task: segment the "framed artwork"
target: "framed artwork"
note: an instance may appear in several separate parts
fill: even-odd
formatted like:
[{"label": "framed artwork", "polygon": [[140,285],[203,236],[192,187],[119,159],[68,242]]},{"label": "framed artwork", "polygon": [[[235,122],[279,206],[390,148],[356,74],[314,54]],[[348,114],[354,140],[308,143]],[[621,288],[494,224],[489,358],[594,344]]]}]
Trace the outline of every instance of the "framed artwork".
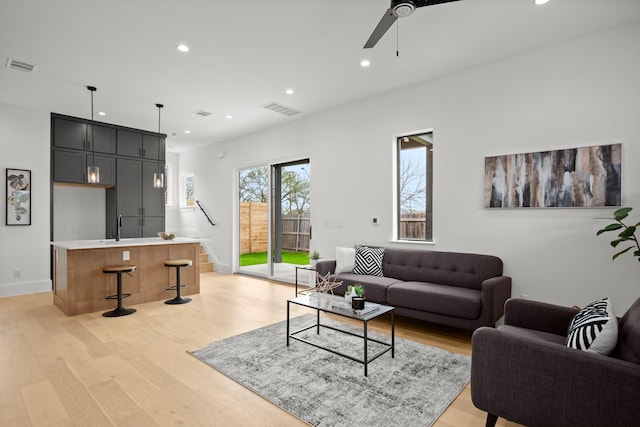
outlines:
[{"label": "framed artwork", "polygon": [[184,176],[183,187],[183,207],[191,208],[195,208],[195,182],[193,174],[187,174]]},{"label": "framed artwork", "polygon": [[14,169],[6,168],[6,225],[31,225],[31,170]]},{"label": "framed artwork", "polygon": [[540,208],[563,207],[592,207],[621,206],[621,144],[613,144],[539,152],[485,157],[484,208]]}]

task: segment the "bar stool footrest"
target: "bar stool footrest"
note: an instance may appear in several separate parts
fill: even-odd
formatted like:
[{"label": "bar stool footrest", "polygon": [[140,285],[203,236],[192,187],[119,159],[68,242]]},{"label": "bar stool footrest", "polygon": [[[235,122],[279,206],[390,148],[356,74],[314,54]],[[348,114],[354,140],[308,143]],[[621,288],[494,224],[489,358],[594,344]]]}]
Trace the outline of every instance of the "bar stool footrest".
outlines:
[{"label": "bar stool footrest", "polygon": [[[113,294],[115,295],[111,295],[104,298],[106,299],[118,299],[118,295],[117,294]],[[131,296],[131,294],[122,294],[122,298],[127,298]]]}]

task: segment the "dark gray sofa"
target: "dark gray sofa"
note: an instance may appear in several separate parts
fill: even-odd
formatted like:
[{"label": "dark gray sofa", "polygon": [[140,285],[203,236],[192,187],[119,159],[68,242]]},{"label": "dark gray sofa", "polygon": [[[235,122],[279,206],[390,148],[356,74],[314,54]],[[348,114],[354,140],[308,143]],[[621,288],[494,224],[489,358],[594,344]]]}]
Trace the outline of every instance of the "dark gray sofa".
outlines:
[{"label": "dark gray sofa", "polygon": [[491,326],[503,316],[505,302],[511,295],[511,278],[503,275],[503,264],[500,258],[489,255],[422,250],[386,248],[382,263],[383,277],[345,273],[335,274],[336,261],[319,261],[315,269],[320,277],[330,273],[344,284],[334,290],[334,294],[343,296],[348,285],[357,283],[364,285],[367,301],[385,304],[395,307],[395,313],[399,315],[463,329],[472,330],[482,326]]},{"label": "dark gray sofa", "polygon": [[472,336],[471,394],[474,405],[488,413],[486,426],[494,426],[498,416],[531,427],[620,426],[638,425],[640,415],[640,298],[635,302],[618,322],[618,339],[616,348],[610,356],[566,347],[568,325],[578,309],[523,299],[511,299],[506,302],[504,325],[497,328],[478,328]]}]

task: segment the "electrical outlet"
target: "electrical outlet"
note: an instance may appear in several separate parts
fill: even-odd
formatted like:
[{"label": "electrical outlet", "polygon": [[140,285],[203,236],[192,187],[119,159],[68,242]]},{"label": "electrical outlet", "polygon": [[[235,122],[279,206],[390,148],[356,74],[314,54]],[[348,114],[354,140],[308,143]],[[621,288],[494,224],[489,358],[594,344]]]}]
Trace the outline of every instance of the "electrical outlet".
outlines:
[{"label": "electrical outlet", "polygon": [[77,225],[72,227],[74,228],[72,229],[74,234],[78,234],[79,230],[79,227]]},{"label": "electrical outlet", "polygon": [[123,261],[127,261],[130,260],[130,251],[123,251]]},{"label": "electrical outlet", "polygon": [[17,278],[22,278],[23,276],[23,272],[21,268],[18,268],[14,270],[14,277]]}]

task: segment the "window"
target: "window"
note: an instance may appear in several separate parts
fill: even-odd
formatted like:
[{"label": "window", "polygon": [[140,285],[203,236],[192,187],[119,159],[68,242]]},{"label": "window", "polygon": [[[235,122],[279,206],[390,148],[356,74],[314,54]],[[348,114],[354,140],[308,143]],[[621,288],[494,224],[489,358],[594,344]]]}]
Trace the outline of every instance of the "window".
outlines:
[{"label": "window", "polygon": [[171,163],[166,163],[165,166],[165,206],[173,206],[173,169]]},{"label": "window", "polygon": [[432,131],[422,133],[397,137],[397,216],[398,220],[397,229],[397,237],[400,240],[433,242],[432,205],[432,186],[433,144]]}]

